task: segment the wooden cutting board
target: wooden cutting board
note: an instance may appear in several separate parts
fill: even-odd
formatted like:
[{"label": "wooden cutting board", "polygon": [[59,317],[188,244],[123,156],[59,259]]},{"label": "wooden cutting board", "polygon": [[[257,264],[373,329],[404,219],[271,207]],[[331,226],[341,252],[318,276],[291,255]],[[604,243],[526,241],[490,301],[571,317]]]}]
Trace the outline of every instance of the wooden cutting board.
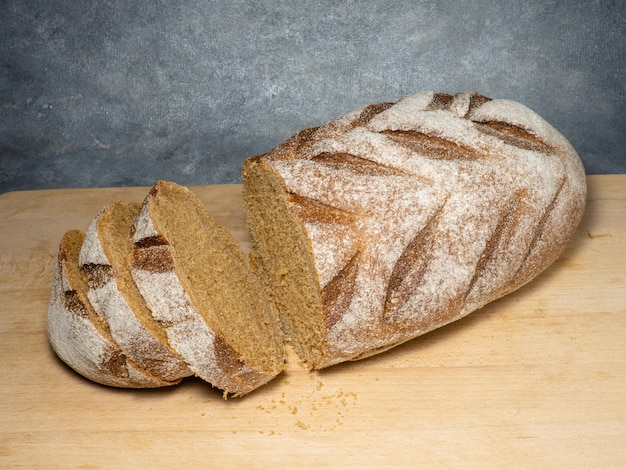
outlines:
[{"label": "wooden cutting board", "polygon": [[[92,217],[110,200],[141,201],[149,188],[93,189],[16,192],[0,195],[0,467],[5,468],[314,468],[626,468],[626,175],[590,176],[587,211],[581,226],[558,261],[529,285],[462,320],[375,357],[313,373],[305,372],[292,355],[287,372],[266,386],[241,399],[222,400],[222,394],[196,378],[167,389],[139,391],[108,388],[84,380],[57,359],[46,340],[45,318],[57,246],[64,232],[72,228],[86,229]],[[241,186],[235,185],[192,187],[214,216],[230,228],[245,249],[249,248],[241,205]]]}]

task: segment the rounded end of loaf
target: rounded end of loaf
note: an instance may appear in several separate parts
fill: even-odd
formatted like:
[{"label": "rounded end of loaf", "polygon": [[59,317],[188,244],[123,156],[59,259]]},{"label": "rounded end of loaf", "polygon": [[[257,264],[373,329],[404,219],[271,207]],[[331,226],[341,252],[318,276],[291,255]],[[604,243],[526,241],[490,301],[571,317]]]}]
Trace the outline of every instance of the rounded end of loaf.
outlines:
[{"label": "rounded end of loaf", "polygon": [[78,230],[72,230],[65,234],[60,244],[47,317],[47,327],[48,337],[53,350],[62,361],[79,374],[92,381],[103,385],[122,388],[153,388],[174,385],[178,381],[165,381],[153,376],[132,361],[119,347],[112,338],[106,321],[95,313],[87,297],[87,282],[78,264],[79,253],[84,239],[84,233]]}]

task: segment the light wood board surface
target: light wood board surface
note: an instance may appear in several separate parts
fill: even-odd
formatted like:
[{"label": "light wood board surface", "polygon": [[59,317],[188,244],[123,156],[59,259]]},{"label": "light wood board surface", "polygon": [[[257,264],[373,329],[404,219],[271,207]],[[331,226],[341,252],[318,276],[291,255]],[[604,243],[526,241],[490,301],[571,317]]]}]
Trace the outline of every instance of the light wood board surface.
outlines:
[{"label": "light wood board surface", "polygon": [[[60,362],[50,349],[45,330],[46,311],[57,247],[64,232],[74,228],[84,229],[103,206],[112,200],[141,201],[149,188],[91,189],[15,192],[0,196],[0,468],[399,468],[626,468],[626,175],[588,176],[589,194],[585,219],[559,260],[531,284],[453,324],[416,339],[379,356],[313,373],[306,372],[292,356],[286,373],[244,398],[223,400],[221,393],[195,378],[168,389],[142,391],[107,388],[86,381]],[[239,185],[192,187],[216,218],[225,224],[248,250]]]}]

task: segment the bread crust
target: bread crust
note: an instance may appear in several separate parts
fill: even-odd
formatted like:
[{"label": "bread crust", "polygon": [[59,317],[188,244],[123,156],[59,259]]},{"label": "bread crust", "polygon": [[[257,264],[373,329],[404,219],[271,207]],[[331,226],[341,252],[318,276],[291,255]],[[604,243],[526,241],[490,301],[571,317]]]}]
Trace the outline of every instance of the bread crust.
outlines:
[{"label": "bread crust", "polygon": [[[568,140],[537,114],[517,102],[492,99],[470,91],[452,95],[430,91],[407,97],[398,102],[371,105],[335,119],[318,128],[303,131],[264,155],[245,161],[243,172],[245,207],[253,240],[253,255],[272,295],[279,276],[262,263],[271,247],[254,225],[260,202],[251,196],[260,176],[278,181],[287,210],[298,220],[320,283],[316,286],[324,331],[323,357],[314,359],[310,367],[319,368],[372,355],[461,318],[529,282],[550,265],[562,251],[582,218],[586,197],[586,179],[582,163]],[[288,325],[298,313],[282,310],[281,315]]]},{"label": "bread crust", "polygon": [[106,321],[98,318],[86,296],[86,280],[81,279],[81,273],[78,267],[78,248],[70,246],[82,242],[84,234],[77,230],[66,232],[61,242],[58,253],[52,289],[48,307],[47,322],[48,335],[51,346],[60,359],[81,375],[97,383],[114,387],[141,388],[161,387],[174,384],[153,376],[127,357],[112,339]]}]

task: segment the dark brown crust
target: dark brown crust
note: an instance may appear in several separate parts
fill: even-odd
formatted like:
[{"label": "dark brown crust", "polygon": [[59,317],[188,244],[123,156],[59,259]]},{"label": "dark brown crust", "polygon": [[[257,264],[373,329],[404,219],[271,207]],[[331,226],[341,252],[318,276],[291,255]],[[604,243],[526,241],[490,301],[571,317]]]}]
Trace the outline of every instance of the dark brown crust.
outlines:
[{"label": "dark brown crust", "polygon": [[314,221],[324,223],[329,223],[350,224],[357,220],[360,216],[356,214],[328,205],[313,199],[304,197],[294,193],[288,193],[288,199],[294,211],[301,220],[308,221]]},{"label": "dark brown crust", "polygon": [[63,293],[64,297],[64,304],[66,309],[70,312],[76,315],[82,316],[86,318],[90,318],[85,308],[84,304],[80,298],[77,292],[73,290],[68,290]]},{"label": "dark brown crust", "polygon": [[492,100],[492,99],[478,93],[472,93],[470,97],[470,103],[468,112],[466,115],[466,117],[472,114],[475,109],[480,108],[484,104]]},{"label": "dark brown crust", "polygon": [[384,307],[383,319],[388,322],[393,322],[393,314],[403,305],[406,300],[419,286],[422,280],[424,273],[428,267],[430,257],[429,252],[435,240],[436,230],[441,212],[441,207],[430,216],[424,227],[405,248],[395,264],[387,286]]},{"label": "dark brown crust", "polygon": [[114,275],[112,267],[110,265],[106,265],[89,263],[82,266],[81,268],[87,280],[90,289],[96,289],[100,288],[113,279]]},{"label": "dark brown crust", "polygon": [[164,245],[158,244],[156,245],[149,245],[145,247],[136,247],[131,256],[131,263],[132,267],[141,270],[159,273],[171,272],[174,268],[174,259],[169,245]]},{"label": "dark brown crust", "polygon": [[340,320],[345,309],[350,304],[354,292],[353,285],[359,269],[359,263],[360,253],[358,250],[345,265],[342,269],[322,290],[322,303],[324,306],[325,324],[328,330],[338,321]]},{"label": "dark brown crust", "polygon": [[399,144],[404,146],[428,158],[439,159],[477,159],[484,158],[484,155],[477,152],[472,149],[463,147],[455,143],[445,139],[415,131],[391,130],[383,131],[383,133]]},{"label": "dark brown crust", "polygon": [[346,153],[321,153],[310,160],[330,166],[337,170],[344,170],[356,174],[378,176],[407,176],[406,172],[379,163]]},{"label": "dark brown crust", "polygon": [[498,138],[506,143],[523,149],[547,154],[554,153],[556,150],[533,134],[517,126],[507,123],[492,121],[490,122],[474,123],[475,127],[481,132]]},{"label": "dark brown crust", "polygon": [[396,103],[390,102],[383,102],[380,103],[369,105],[365,107],[359,116],[353,123],[353,127],[363,126],[369,122],[372,118],[386,110]]},{"label": "dark brown crust", "polygon": [[221,385],[229,390],[234,396],[240,396],[250,391],[251,384],[262,383],[265,376],[261,373],[246,366],[242,361],[238,359],[238,353],[220,336],[216,334],[214,342],[214,349],[216,361],[216,366],[222,371],[223,377],[228,382]]},{"label": "dark brown crust", "polygon": [[167,240],[161,235],[154,235],[156,236],[147,237],[140,240],[134,243],[135,248],[139,249],[143,249],[150,248],[155,246],[168,245]]},{"label": "dark brown crust", "polygon": [[449,94],[443,93],[435,93],[430,103],[425,109],[426,111],[441,110],[448,110],[453,101],[454,96]]}]

